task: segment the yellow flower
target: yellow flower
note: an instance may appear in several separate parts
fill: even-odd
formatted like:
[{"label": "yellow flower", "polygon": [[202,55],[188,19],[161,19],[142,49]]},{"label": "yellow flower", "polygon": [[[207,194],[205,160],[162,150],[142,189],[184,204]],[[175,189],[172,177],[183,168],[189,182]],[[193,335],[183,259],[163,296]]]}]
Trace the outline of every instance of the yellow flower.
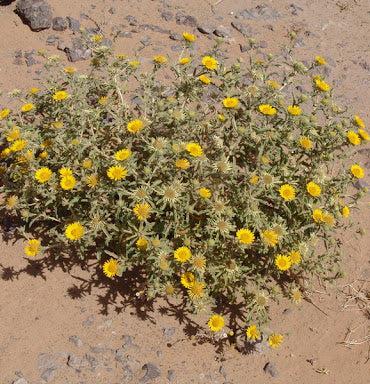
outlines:
[{"label": "yellow flower", "polygon": [[300,290],[296,288],[291,291],[291,296],[290,294],[292,301],[296,304],[297,304],[301,303],[302,299],[302,294]]},{"label": "yellow flower", "polygon": [[333,215],[329,213],[323,213],[322,220],[325,223],[330,226],[334,226],[335,224],[335,219]]},{"label": "yellow flower", "polygon": [[46,151],[42,151],[38,156],[40,157],[38,158],[45,159],[48,157],[48,152]]},{"label": "yellow flower", "polygon": [[311,140],[307,137],[303,136],[299,138],[299,143],[301,147],[307,150],[311,150],[313,148],[313,144]]},{"label": "yellow flower", "polygon": [[117,260],[113,258],[110,259],[104,263],[103,268],[103,272],[107,277],[111,278],[117,275],[119,267],[119,264]]},{"label": "yellow flower", "polygon": [[272,116],[276,114],[277,112],[276,108],[275,108],[268,104],[263,104],[259,105],[258,109],[262,114]]},{"label": "yellow flower", "polygon": [[158,64],[164,64],[168,61],[166,57],[162,55],[157,55],[153,57],[153,61]]},{"label": "yellow flower", "polygon": [[29,93],[33,95],[34,95],[40,92],[40,89],[36,87],[33,87],[29,89]]},{"label": "yellow flower", "polygon": [[148,219],[151,213],[151,206],[147,203],[139,203],[134,206],[133,211],[139,221],[144,221]]},{"label": "yellow flower", "polygon": [[122,161],[126,160],[131,157],[132,153],[130,149],[125,148],[118,151],[114,154],[114,158],[118,161]]},{"label": "yellow flower", "polygon": [[342,209],[342,215],[344,218],[348,218],[350,214],[350,208],[348,206],[344,206]]},{"label": "yellow flower", "polygon": [[63,190],[70,190],[74,188],[76,184],[76,180],[74,176],[70,175],[68,175],[61,178],[60,185]]},{"label": "yellow flower", "polygon": [[175,290],[174,286],[170,283],[167,283],[164,290],[166,295],[170,296],[174,295],[175,291]]},{"label": "yellow flower", "polygon": [[317,89],[321,91],[326,92],[330,91],[331,88],[330,85],[320,78],[316,77],[314,80],[315,85]]},{"label": "yellow flower", "polygon": [[179,64],[184,65],[188,64],[189,62],[190,64],[191,58],[187,57],[186,57],[179,59]]},{"label": "yellow flower", "polygon": [[135,69],[139,67],[141,63],[139,62],[141,61],[136,60],[132,60],[134,61],[131,61],[128,63],[130,67],[134,68]]},{"label": "yellow flower", "polygon": [[215,314],[216,315],[212,315],[208,322],[208,326],[212,332],[217,332],[221,331],[225,324],[224,318],[222,316]]},{"label": "yellow flower", "polygon": [[256,185],[259,181],[259,176],[255,175],[252,175],[249,180],[249,183],[253,185]]},{"label": "yellow flower", "polygon": [[317,221],[317,223],[322,221],[323,217],[323,211],[320,209],[314,209],[312,214],[312,218],[313,218],[316,223]]},{"label": "yellow flower", "polygon": [[211,79],[204,74],[202,75],[201,75],[197,78],[204,84],[209,85],[212,81],[212,79]]},{"label": "yellow flower", "polygon": [[21,108],[21,111],[24,112],[28,112],[35,108],[34,104],[30,103],[26,103],[28,104],[24,104]]},{"label": "yellow flower", "polygon": [[199,157],[203,155],[203,151],[201,146],[197,143],[193,142],[191,142],[186,145],[186,149],[191,156],[195,157]]},{"label": "yellow flower", "polygon": [[65,235],[69,240],[76,241],[82,238],[85,232],[84,228],[80,222],[74,222],[66,226],[65,233]]},{"label": "yellow flower", "polygon": [[144,125],[143,121],[139,119],[135,119],[127,123],[127,130],[132,133],[137,133],[141,131],[144,127]]},{"label": "yellow flower", "polygon": [[291,261],[289,256],[280,254],[276,256],[275,260],[275,264],[279,270],[284,271],[288,270],[291,266]]},{"label": "yellow flower", "polygon": [[6,118],[10,113],[11,112],[10,109],[6,108],[1,110],[0,111],[0,120],[2,120]]},{"label": "yellow flower", "polygon": [[249,326],[246,331],[246,335],[249,341],[250,340],[255,341],[261,338],[261,334],[257,326],[253,324]]},{"label": "yellow flower", "polygon": [[59,91],[55,92],[53,96],[52,96],[55,101],[62,101],[68,98],[69,96],[68,92],[66,91]]},{"label": "yellow flower", "polygon": [[111,166],[107,171],[107,175],[111,180],[118,181],[123,179],[126,177],[128,172],[126,168],[121,166]]},{"label": "yellow flower", "polygon": [[190,162],[186,159],[182,158],[177,160],[176,159],[175,166],[178,168],[184,170],[188,169],[190,166]]},{"label": "yellow flower", "polygon": [[82,167],[85,169],[91,169],[93,165],[93,163],[91,159],[87,158],[85,159],[84,159],[82,163]]},{"label": "yellow flower", "polygon": [[17,152],[23,150],[27,145],[27,141],[25,140],[20,139],[13,142],[13,144],[9,147],[10,151],[15,152]]},{"label": "yellow flower", "polygon": [[24,248],[24,251],[27,256],[34,257],[39,253],[41,244],[40,240],[36,239],[30,239],[27,244]]},{"label": "yellow flower", "polygon": [[356,132],[352,131],[348,131],[347,134],[347,138],[350,143],[354,145],[358,145],[361,144],[361,139],[359,135]]},{"label": "yellow flower", "polygon": [[89,188],[95,188],[97,185],[99,180],[98,175],[94,174],[87,176],[85,180],[86,183]]},{"label": "yellow flower", "polygon": [[311,181],[306,186],[307,191],[311,196],[316,197],[320,196],[321,192],[321,187],[317,184],[315,182]]},{"label": "yellow flower", "polygon": [[187,32],[183,32],[183,34],[182,35],[185,40],[189,42],[194,42],[196,40],[196,36],[193,34]]},{"label": "yellow flower", "polygon": [[266,84],[271,88],[276,90],[280,88],[281,86],[277,81],[273,80],[268,80],[267,82],[266,80]]},{"label": "yellow flower", "polygon": [[52,172],[49,168],[45,167],[43,167],[35,171],[35,179],[40,183],[45,183],[48,181],[49,181],[52,176]]},{"label": "yellow flower", "polygon": [[99,103],[102,107],[103,106],[107,105],[108,101],[108,97],[106,96],[101,96],[98,100],[98,105]]},{"label": "yellow flower", "polygon": [[64,127],[64,123],[61,121],[55,121],[52,123],[52,127],[56,129],[59,129]]},{"label": "yellow flower", "polygon": [[355,115],[354,118],[354,122],[359,128],[364,129],[365,129],[365,125],[364,121],[359,117],[361,116]]},{"label": "yellow flower", "polygon": [[366,141],[369,141],[370,140],[370,136],[368,132],[367,132],[363,129],[358,129],[358,132],[362,139]]},{"label": "yellow flower", "polygon": [[291,201],[295,199],[296,192],[294,187],[288,184],[285,184],[281,186],[279,192],[281,197],[286,201]]},{"label": "yellow flower", "polygon": [[276,349],[274,348],[278,348],[283,341],[283,335],[273,333],[275,334],[270,335],[268,342],[271,348]]},{"label": "yellow flower", "polygon": [[200,188],[198,191],[199,196],[205,199],[209,199],[212,195],[212,193],[209,189],[205,188]]},{"label": "yellow flower", "polygon": [[92,36],[91,39],[92,42],[99,43],[103,40],[103,36],[99,34],[96,34]]},{"label": "yellow flower", "polygon": [[218,67],[218,61],[214,58],[210,56],[204,56],[202,59],[202,65],[208,69],[211,70],[216,70]]},{"label": "yellow flower", "polygon": [[6,208],[10,210],[11,209],[15,208],[18,203],[18,197],[16,195],[12,195],[8,197],[7,196],[6,203]]},{"label": "yellow flower", "polygon": [[204,256],[200,255],[195,255],[197,256],[192,256],[191,262],[194,268],[198,270],[199,271],[204,271],[204,270],[206,266],[206,260]]},{"label": "yellow flower", "polygon": [[263,241],[266,245],[274,247],[278,244],[279,240],[279,236],[277,232],[274,230],[266,230],[262,232],[261,236]]},{"label": "yellow flower", "polygon": [[321,56],[317,55],[316,57],[315,55],[315,63],[318,65],[326,65],[327,63],[325,59],[326,58],[324,58]]},{"label": "yellow flower", "polygon": [[116,54],[116,58],[119,60],[123,60],[127,58],[127,55],[125,54],[119,53],[121,54]]},{"label": "yellow flower", "polygon": [[20,137],[20,131],[18,127],[17,126],[13,126],[13,127],[6,137],[6,138],[8,142],[12,142],[19,139]]},{"label": "yellow flower", "polygon": [[223,114],[218,114],[218,116],[217,116],[219,121],[223,122],[226,121],[226,116]]},{"label": "yellow flower", "polygon": [[184,287],[188,289],[189,288],[193,285],[195,281],[195,277],[193,273],[189,272],[187,272],[181,275],[181,283]]},{"label": "yellow flower", "polygon": [[255,239],[253,232],[246,228],[242,228],[237,231],[236,236],[240,243],[247,245],[249,245],[253,243]]},{"label": "yellow flower", "polygon": [[356,164],[353,164],[350,169],[353,176],[359,179],[360,179],[364,178],[365,174],[364,170],[360,165]]},{"label": "yellow flower", "polygon": [[67,66],[65,67],[64,68],[64,72],[68,74],[72,74],[76,72],[78,70],[75,67],[71,66]]},{"label": "yellow flower", "polygon": [[12,151],[8,148],[6,148],[2,150],[1,153],[1,157],[4,158],[8,156],[11,152]]},{"label": "yellow flower", "polygon": [[204,282],[193,281],[195,282],[188,288],[188,293],[191,300],[196,300],[203,297],[204,296],[204,292],[205,284]]},{"label": "yellow flower", "polygon": [[73,173],[71,169],[66,167],[64,167],[59,170],[59,173],[62,178],[63,177],[69,176],[73,176]]},{"label": "yellow flower", "polygon": [[177,248],[174,252],[174,258],[181,263],[183,263],[187,261],[191,258],[192,254],[191,251],[188,247],[184,246]]},{"label": "yellow flower", "polygon": [[288,106],[287,109],[288,113],[294,116],[298,116],[301,115],[302,111],[302,110],[299,106],[295,105],[290,105],[292,106]]},{"label": "yellow flower", "polygon": [[301,253],[298,251],[291,251],[288,255],[290,259],[290,261],[292,265],[296,265],[300,264],[301,260]]},{"label": "yellow flower", "polygon": [[147,239],[144,237],[139,237],[137,241],[136,240],[136,245],[139,250],[144,251],[147,249],[148,245],[149,244]]},{"label": "yellow flower", "polygon": [[239,101],[237,98],[233,97],[228,97],[223,100],[223,105],[224,107],[229,109],[236,108],[238,107]]}]

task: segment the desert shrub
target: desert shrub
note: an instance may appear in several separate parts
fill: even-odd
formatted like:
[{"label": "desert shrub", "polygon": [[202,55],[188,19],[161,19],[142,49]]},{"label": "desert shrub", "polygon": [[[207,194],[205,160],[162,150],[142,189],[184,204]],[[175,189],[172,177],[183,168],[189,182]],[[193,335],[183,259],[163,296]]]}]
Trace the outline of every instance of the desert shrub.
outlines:
[{"label": "desert shrub", "polygon": [[[362,194],[351,187],[365,173],[360,165],[351,161],[352,149],[369,139],[363,121],[335,104],[332,88],[322,75],[326,60],[319,55],[306,65],[294,60],[291,49],[286,49],[283,56],[259,56],[252,48],[249,63],[237,61],[229,65],[218,58],[218,47],[204,54],[191,56],[192,35],[184,34],[184,48],[179,59],[156,56],[142,71],[140,59],[114,54],[95,37],[94,52],[89,71],[80,74],[74,67],[63,67],[57,57],[48,57],[45,65],[49,74],[45,82],[25,93],[15,90],[12,95],[23,104],[19,110],[1,109],[1,190],[4,198],[3,211],[19,221],[17,230],[26,240],[25,253],[32,258],[42,252],[50,257],[87,256],[96,255],[107,277],[119,279],[125,271],[139,266],[145,273],[147,296],[183,294],[191,309],[202,310],[222,301],[232,303],[244,301],[238,324],[248,328],[246,337],[252,341],[261,338],[260,328],[268,319],[268,302],[285,295],[297,302],[301,301],[304,282],[316,275],[326,278],[338,275],[339,247],[337,231],[348,228],[350,211]],[[212,331],[220,331],[225,325],[222,310],[212,316],[208,324]],[[281,334],[272,334],[269,339],[271,347],[281,343]]]}]

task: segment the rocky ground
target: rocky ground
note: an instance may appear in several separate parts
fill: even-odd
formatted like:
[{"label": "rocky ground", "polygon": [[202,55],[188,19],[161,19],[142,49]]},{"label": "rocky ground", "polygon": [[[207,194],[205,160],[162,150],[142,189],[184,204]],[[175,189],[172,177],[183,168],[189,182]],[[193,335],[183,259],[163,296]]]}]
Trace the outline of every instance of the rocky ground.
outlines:
[{"label": "rocky ground", "polygon": [[[370,290],[369,236],[343,236],[343,248],[346,276],[332,285],[317,285],[311,290],[309,302],[297,307],[290,303],[281,303],[272,309],[273,327],[286,334],[286,341],[279,351],[271,351],[261,344],[256,351],[240,353],[232,346],[219,350],[194,331],[194,324],[205,324],[205,316],[188,316],[177,301],[144,303],[128,294],[126,287],[119,286],[109,287],[106,280],[95,274],[95,266],[69,268],[65,265],[25,260],[21,245],[8,241],[4,232],[0,262],[0,383],[32,384],[51,383],[61,384],[122,383],[233,384],[274,382],[279,383],[368,384],[370,363],[369,320],[365,315],[367,301],[366,294]],[[281,0],[267,1],[241,0],[179,1],[119,0],[84,1],[0,0],[0,89],[4,92],[0,98],[0,109],[9,102],[7,93],[13,89],[36,86],[43,75],[42,61],[36,52],[46,49],[51,54],[57,54],[83,71],[86,67],[90,52],[80,41],[80,26],[90,34],[103,33],[116,52],[128,54],[149,61],[154,53],[166,53],[175,58],[180,47],[177,41],[184,30],[199,36],[194,48],[201,53],[219,37],[224,38],[229,58],[248,58],[248,38],[255,38],[261,53],[276,52],[286,43],[289,30],[297,32],[296,54],[301,60],[310,59],[318,53],[328,59],[327,75],[341,103],[360,115],[370,125],[369,103],[370,95],[370,4],[368,0]],[[367,194],[353,220],[368,234],[369,228],[369,198]],[[357,154],[369,169],[369,150]]]}]

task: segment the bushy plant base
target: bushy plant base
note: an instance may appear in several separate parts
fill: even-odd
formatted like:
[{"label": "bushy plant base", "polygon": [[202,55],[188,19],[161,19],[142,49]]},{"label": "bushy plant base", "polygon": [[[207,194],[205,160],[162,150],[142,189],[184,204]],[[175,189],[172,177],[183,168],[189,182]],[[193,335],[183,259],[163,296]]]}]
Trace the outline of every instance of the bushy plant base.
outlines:
[{"label": "bushy plant base", "polygon": [[[147,296],[184,294],[191,308],[198,310],[210,307],[221,297],[232,303],[242,299],[244,303],[239,321],[247,339],[253,342],[265,336],[273,348],[282,342],[281,334],[263,335],[261,331],[268,318],[268,302],[284,295],[299,303],[302,297],[303,282],[315,275],[326,277],[336,274],[339,255],[336,230],[349,227],[350,211],[360,196],[350,188],[354,181],[365,176],[360,164],[348,163],[351,148],[370,140],[360,116],[349,115],[334,103],[330,84],[320,74],[326,60],[318,55],[309,66],[295,61],[287,49],[283,57],[251,55],[248,65],[240,61],[228,66],[220,60],[216,49],[199,57],[191,57],[188,49],[196,37],[185,33],[182,57],[175,59],[156,55],[148,71],[141,70],[139,60],[113,54],[102,44],[99,35],[94,37],[94,55],[89,73],[80,74],[74,67],[63,67],[55,57],[48,58],[46,66],[50,73],[46,83],[23,93],[17,90],[12,93],[23,104],[18,111],[4,108],[0,111],[1,127],[1,190],[4,197],[3,211],[21,221],[17,231],[27,240],[25,252],[30,258],[44,252],[49,258],[71,253],[84,257],[92,253],[99,257],[105,276],[119,280],[124,271],[139,266],[145,270]],[[220,332],[226,323],[221,313],[211,315],[208,325],[211,331]],[[163,83],[163,73],[170,74],[170,82]],[[324,252],[318,252],[320,244],[325,245]]]}]

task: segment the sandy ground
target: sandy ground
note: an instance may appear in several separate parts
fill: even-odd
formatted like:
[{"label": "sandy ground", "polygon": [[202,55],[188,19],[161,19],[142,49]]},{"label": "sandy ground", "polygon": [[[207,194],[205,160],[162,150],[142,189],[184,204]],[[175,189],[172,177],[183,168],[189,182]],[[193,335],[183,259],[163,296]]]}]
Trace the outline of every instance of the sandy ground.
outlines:
[{"label": "sandy ground", "polygon": [[[31,384],[50,382],[55,384],[142,383],[166,383],[259,384],[271,382],[289,384],[368,384],[370,380],[370,342],[355,344],[369,334],[370,321],[360,310],[360,302],[350,301],[347,294],[356,295],[355,289],[362,288],[362,292],[370,289],[369,195],[367,195],[352,219],[364,230],[365,236],[355,238],[349,234],[343,237],[343,246],[345,277],[327,286],[316,284],[311,293],[312,302],[297,306],[285,302],[273,308],[271,328],[287,334],[285,344],[278,351],[264,350],[260,353],[242,354],[230,346],[218,354],[213,345],[203,342],[192,333],[194,321],[204,326],[205,318],[201,315],[188,318],[176,301],[168,303],[161,301],[145,306],[140,300],[129,296],[122,285],[107,289],[107,281],[96,275],[94,264],[88,268],[72,267],[25,260],[21,244],[2,241],[0,292],[0,384],[7,384],[23,377]],[[369,127],[370,73],[370,4],[368,0],[327,1],[317,0],[285,0],[265,1],[263,3],[279,12],[279,16],[270,12],[253,19],[237,19],[251,28],[253,36],[263,43],[263,52],[276,52],[286,42],[287,31],[294,28],[300,35],[296,53],[301,60],[319,54],[329,59],[328,75],[342,104],[352,106],[352,111],[361,115]],[[131,37],[119,37],[115,43],[115,50],[149,59],[155,51],[175,56],[176,42],[168,38],[170,33],[195,32],[199,37],[198,48],[200,52],[211,44],[213,38],[199,33],[195,27],[180,25],[173,19],[166,21],[161,16],[162,11],[195,16],[199,25],[226,26],[231,34],[226,46],[231,57],[248,57],[238,49],[244,41],[243,36],[229,25],[239,11],[257,7],[262,2],[245,0],[223,1],[153,1],[145,0],[63,1],[49,0],[55,16],[73,16],[87,27],[94,24],[80,14],[85,14],[98,23],[109,37],[112,30],[133,31]],[[31,32],[14,13],[15,3],[0,8],[0,88],[4,93],[0,99],[0,108],[8,102],[6,94],[12,89],[35,86],[42,75],[42,65],[14,64],[16,50],[29,51],[47,48],[51,54],[65,55],[45,42],[49,35],[55,35],[67,42],[73,37],[71,31],[57,32],[53,31]],[[150,362],[161,372],[159,377],[151,379],[151,364],[147,375],[142,367]],[[274,378],[262,369],[268,361],[276,366],[277,374]],[[342,344],[349,328],[354,330],[348,339],[356,342],[350,346]],[[362,161],[370,166],[369,151],[359,154]],[[130,26],[126,19],[129,14],[137,19],[137,26]],[[162,28],[161,32],[145,28],[143,23]],[[140,42],[146,35],[151,39],[146,47]],[[82,71],[85,63],[76,63]]]}]

